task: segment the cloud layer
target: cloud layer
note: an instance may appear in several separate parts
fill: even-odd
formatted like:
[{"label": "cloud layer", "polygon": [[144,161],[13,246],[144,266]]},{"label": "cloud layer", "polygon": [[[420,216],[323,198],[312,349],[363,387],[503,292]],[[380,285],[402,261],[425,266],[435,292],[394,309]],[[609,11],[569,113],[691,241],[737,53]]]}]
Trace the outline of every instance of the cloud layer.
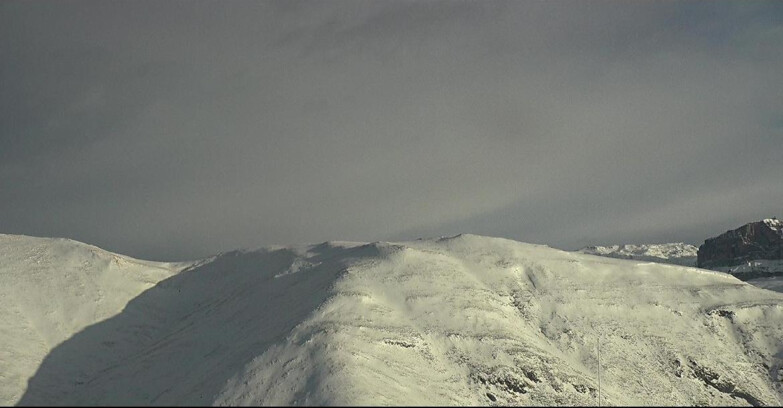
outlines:
[{"label": "cloud layer", "polygon": [[590,244],[679,240],[693,243],[748,221],[782,214],[783,135],[783,5],[777,2],[517,2],[439,1],[101,2],[17,2],[0,3],[0,232],[69,237],[146,259],[188,259],[234,248],[336,239],[369,241],[474,232],[571,249]]}]

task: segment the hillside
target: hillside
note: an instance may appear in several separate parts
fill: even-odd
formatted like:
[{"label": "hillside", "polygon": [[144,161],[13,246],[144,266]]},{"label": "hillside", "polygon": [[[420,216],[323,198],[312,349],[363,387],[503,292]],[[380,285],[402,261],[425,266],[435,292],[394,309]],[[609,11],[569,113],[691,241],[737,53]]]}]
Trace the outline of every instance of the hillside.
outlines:
[{"label": "hillside", "polygon": [[[669,243],[667,244],[654,244],[595,246],[590,246],[580,249],[579,253],[595,255],[621,259],[628,259],[686,266],[695,266],[697,261],[697,247],[689,244],[679,243]],[[783,270],[783,261],[760,259],[746,261],[733,266],[713,266],[708,269],[728,273],[755,286],[783,293],[783,277],[773,272]]]},{"label": "hillside", "polygon": [[[3,295],[3,322],[13,322],[0,339],[0,352],[16,357],[1,359],[18,377],[0,378],[3,401],[25,405],[45,404],[178,405],[190,404],[355,405],[473,405],[593,405],[599,401],[597,345],[600,337],[600,398],[603,405],[780,405],[783,401],[780,378],[783,361],[783,295],[751,286],[726,274],[679,266],[592,256],[496,238],[462,235],[456,237],[398,243],[359,243],[339,242],[228,252],[197,264],[149,264],[117,256],[131,265],[113,265],[114,255],[71,241],[13,237],[0,251],[3,281],[14,281],[13,297]],[[28,385],[17,379],[32,374]],[[82,310],[75,321],[70,310]],[[94,260],[82,271],[85,258]],[[28,363],[14,366],[19,357]]]},{"label": "hillside", "polygon": [[33,375],[44,358],[54,348],[88,326],[116,315],[122,311],[128,301],[189,265],[183,264],[149,262],[111,253],[96,247],[65,239],[43,238],[0,234],[0,320],[3,328],[0,332],[0,405],[11,405],[21,398],[29,377]]}]

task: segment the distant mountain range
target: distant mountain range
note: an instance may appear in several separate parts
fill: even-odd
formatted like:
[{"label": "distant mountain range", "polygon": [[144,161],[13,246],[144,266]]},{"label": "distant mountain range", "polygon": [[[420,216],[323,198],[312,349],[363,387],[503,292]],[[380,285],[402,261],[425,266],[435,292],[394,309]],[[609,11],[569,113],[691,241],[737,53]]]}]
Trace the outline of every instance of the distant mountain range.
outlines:
[{"label": "distant mountain range", "polygon": [[783,291],[783,227],[783,222],[775,218],[772,218],[746,224],[738,228],[708,239],[699,247],[683,243],[641,244],[631,244],[600,246],[589,246],[581,249],[577,252],[589,254],[624,259],[665,263],[687,266],[699,266],[703,268],[729,273],[758,286],[777,291]]},{"label": "distant mountain range", "polygon": [[581,249],[577,252],[588,254],[604,256],[622,259],[630,259],[674,264],[686,266],[696,266],[698,248],[696,246],[679,242],[679,243],[645,244],[628,244],[604,246],[589,246]]}]

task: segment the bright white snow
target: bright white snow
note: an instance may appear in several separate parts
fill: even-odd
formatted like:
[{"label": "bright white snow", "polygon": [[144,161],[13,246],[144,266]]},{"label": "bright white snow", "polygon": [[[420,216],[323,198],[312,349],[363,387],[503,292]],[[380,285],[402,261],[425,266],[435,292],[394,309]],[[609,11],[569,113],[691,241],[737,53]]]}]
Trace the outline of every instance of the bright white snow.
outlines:
[{"label": "bright white snow", "polygon": [[771,218],[769,219],[764,219],[763,222],[772,229],[780,233],[783,229],[783,221],[780,220],[775,218]]},{"label": "bright white snow", "polygon": [[[687,266],[696,266],[698,248],[692,245],[681,243],[670,243],[666,244],[615,245],[607,246],[590,246],[583,248],[577,252],[581,253],[623,259],[629,259]],[[765,274],[780,273],[783,269],[783,260],[774,260],[761,259],[746,261],[738,265],[712,268],[714,270],[731,274],[740,277],[744,274]],[[751,279],[743,278],[743,280],[755,286],[783,293],[783,275]],[[776,219],[764,219],[765,223],[773,228],[783,228],[783,222]]]},{"label": "bright white snow", "polygon": [[[328,405],[342,404],[487,405],[590,405],[598,403],[598,339],[601,345],[601,402],[606,405],[782,405],[780,369],[783,362],[783,295],[746,284],[727,274],[688,267],[598,257],[496,238],[463,235],[435,240],[367,244],[338,242],[225,253],[177,273],[184,265],[141,264],[132,272],[111,267],[112,254],[102,253],[93,260],[94,271],[83,280],[60,278],[60,290],[40,289],[43,276],[62,274],[58,268],[36,269],[35,247],[52,265],[84,262],[80,243],[23,238],[12,250],[1,248],[2,280],[16,282],[15,297],[3,296],[3,333],[0,344],[4,367],[32,377],[29,384],[1,377],[3,402],[27,404],[179,404]],[[68,319],[80,307],[101,312],[81,312],[80,322],[95,322],[81,331]],[[94,275],[119,284],[115,286],[86,284]],[[28,361],[18,369],[8,351]],[[56,341],[42,340],[41,333],[57,332]],[[144,273],[150,274],[145,283],[132,287]],[[124,284],[115,275],[134,276]],[[113,297],[114,290],[124,293],[125,298]]]},{"label": "bright white snow", "polygon": [[644,260],[656,262],[676,264],[686,266],[696,266],[696,260],[698,251],[698,247],[689,244],[681,243],[667,243],[663,244],[643,244],[635,245],[631,244],[604,246],[591,246],[580,249],[580,253],[612,257],[614,258]]},{"label": "bright white snow", "polygon": [[0,405],[11,405],[20,399],[26,387],[28,378],[33,375],[45,356],[56,346],[90,325],[119,314],[128,301],[189,265],[143,261],[105,251],[99,248],[66,239],[40,238],[0,234],[0,343]]}]

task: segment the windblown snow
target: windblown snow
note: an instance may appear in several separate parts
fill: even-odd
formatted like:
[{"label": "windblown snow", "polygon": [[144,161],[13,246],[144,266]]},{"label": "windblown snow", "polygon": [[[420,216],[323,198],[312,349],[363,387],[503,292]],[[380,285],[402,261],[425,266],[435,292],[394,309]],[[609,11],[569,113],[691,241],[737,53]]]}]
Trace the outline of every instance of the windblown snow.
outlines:
[{"label": "windblown snow", "polygon": [[[198,263],[163,264],[134,260],[71,241],[0,235],[0,262],[2,330],[0,338],[0,403],[27,405],[339,405],[591,405],[600,402],[605,405],[779,405],[783,403],[783,295],[751,286],[723,273],[673,265],[598,257],[496,238],[462,235],[456,237],[397,243],[359,243],[339,242],[227,252]],[[600,339],[600,392],[598,349]]]}]

